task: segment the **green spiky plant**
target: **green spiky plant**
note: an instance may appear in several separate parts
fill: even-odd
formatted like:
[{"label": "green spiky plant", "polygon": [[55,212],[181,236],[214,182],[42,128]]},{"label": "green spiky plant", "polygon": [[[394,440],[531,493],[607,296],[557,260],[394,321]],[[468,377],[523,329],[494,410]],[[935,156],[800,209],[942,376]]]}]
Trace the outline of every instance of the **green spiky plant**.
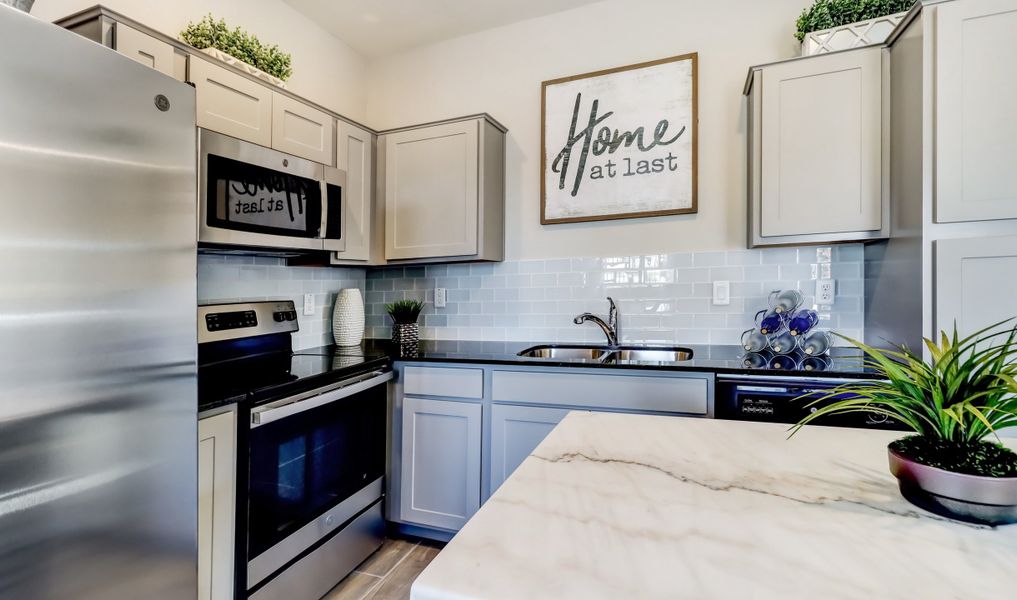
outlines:
[{"label": "green spiky plant", "polygon": [[415,300],[400,300],[389,304],[385,305],[385,309],[395,324],[411,324],[416,322],[425,303]]},{"label": "green spiky plant", "polygon": [[1017,455],[1001,445],[987,440],[999,430],[1017,425],[1017,327],[1003,327],[1013,319],[990,326],[961,339],[955,325],[952,337],[942,332],[940,342],[924,339],[931,358],[928,363],[905,346],[897,346],[893,349],[878,349],[844,336],[840,336],[864,352],[866,365],[872,369],[874,379],[846,383],[818,394],[809,394],[799,398],[815,410],[791,428],[791,436],[807,424],[825,416],[861,412],[877,413],[895,420],[918,433],[893,442],[890,447],[920,463],[953,471],[988,476],[1017,476]]}]

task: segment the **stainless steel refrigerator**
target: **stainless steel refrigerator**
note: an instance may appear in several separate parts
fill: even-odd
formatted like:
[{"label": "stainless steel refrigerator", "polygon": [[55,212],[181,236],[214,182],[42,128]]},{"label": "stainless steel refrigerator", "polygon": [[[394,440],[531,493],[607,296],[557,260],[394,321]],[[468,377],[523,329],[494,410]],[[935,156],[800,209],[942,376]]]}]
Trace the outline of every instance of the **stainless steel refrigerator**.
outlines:
[{"label": "stainless steel refrigerator", "polygon": [[196,142],[194,89],[74,34],[0,4],[0,260],[0,599],[179,599],[196,597]]}]

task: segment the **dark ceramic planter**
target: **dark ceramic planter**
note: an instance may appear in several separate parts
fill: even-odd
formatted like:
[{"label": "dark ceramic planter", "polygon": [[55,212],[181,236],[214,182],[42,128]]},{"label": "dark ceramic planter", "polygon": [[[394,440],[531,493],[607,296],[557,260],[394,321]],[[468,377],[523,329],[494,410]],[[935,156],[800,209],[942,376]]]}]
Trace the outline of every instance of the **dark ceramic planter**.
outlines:
[{"label": "dark ceramic planter", "polygon": [[901,493],[909,501],[919,507],[939,515],[962,521],[990,525],[1017,523],[1017,477],[986,477],[953,472],[920,464],[888,448],[890,472],[898,479]]}]

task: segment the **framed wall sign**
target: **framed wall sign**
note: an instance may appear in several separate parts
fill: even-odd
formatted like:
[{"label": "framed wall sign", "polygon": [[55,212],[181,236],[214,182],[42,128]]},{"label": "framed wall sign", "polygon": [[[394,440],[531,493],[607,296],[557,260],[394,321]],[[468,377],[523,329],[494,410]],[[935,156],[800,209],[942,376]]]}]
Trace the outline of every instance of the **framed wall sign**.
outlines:
[{"label": "framed wall sign", "polygon": [[546,81],[542,83],[541,224],[551,224],[693,213],[697,212],[697,53],[693,53],[639,64]]}]

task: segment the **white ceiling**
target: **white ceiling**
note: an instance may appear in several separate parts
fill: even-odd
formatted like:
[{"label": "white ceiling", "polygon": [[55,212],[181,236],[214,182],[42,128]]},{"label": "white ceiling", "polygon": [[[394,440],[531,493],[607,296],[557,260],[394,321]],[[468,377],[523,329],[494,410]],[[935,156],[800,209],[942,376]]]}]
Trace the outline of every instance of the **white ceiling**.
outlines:
[{"label": "white ceiling", "polygon": [[283,0],[369,59],[397,53],[409,48],[594,3],[601,0]]}]

